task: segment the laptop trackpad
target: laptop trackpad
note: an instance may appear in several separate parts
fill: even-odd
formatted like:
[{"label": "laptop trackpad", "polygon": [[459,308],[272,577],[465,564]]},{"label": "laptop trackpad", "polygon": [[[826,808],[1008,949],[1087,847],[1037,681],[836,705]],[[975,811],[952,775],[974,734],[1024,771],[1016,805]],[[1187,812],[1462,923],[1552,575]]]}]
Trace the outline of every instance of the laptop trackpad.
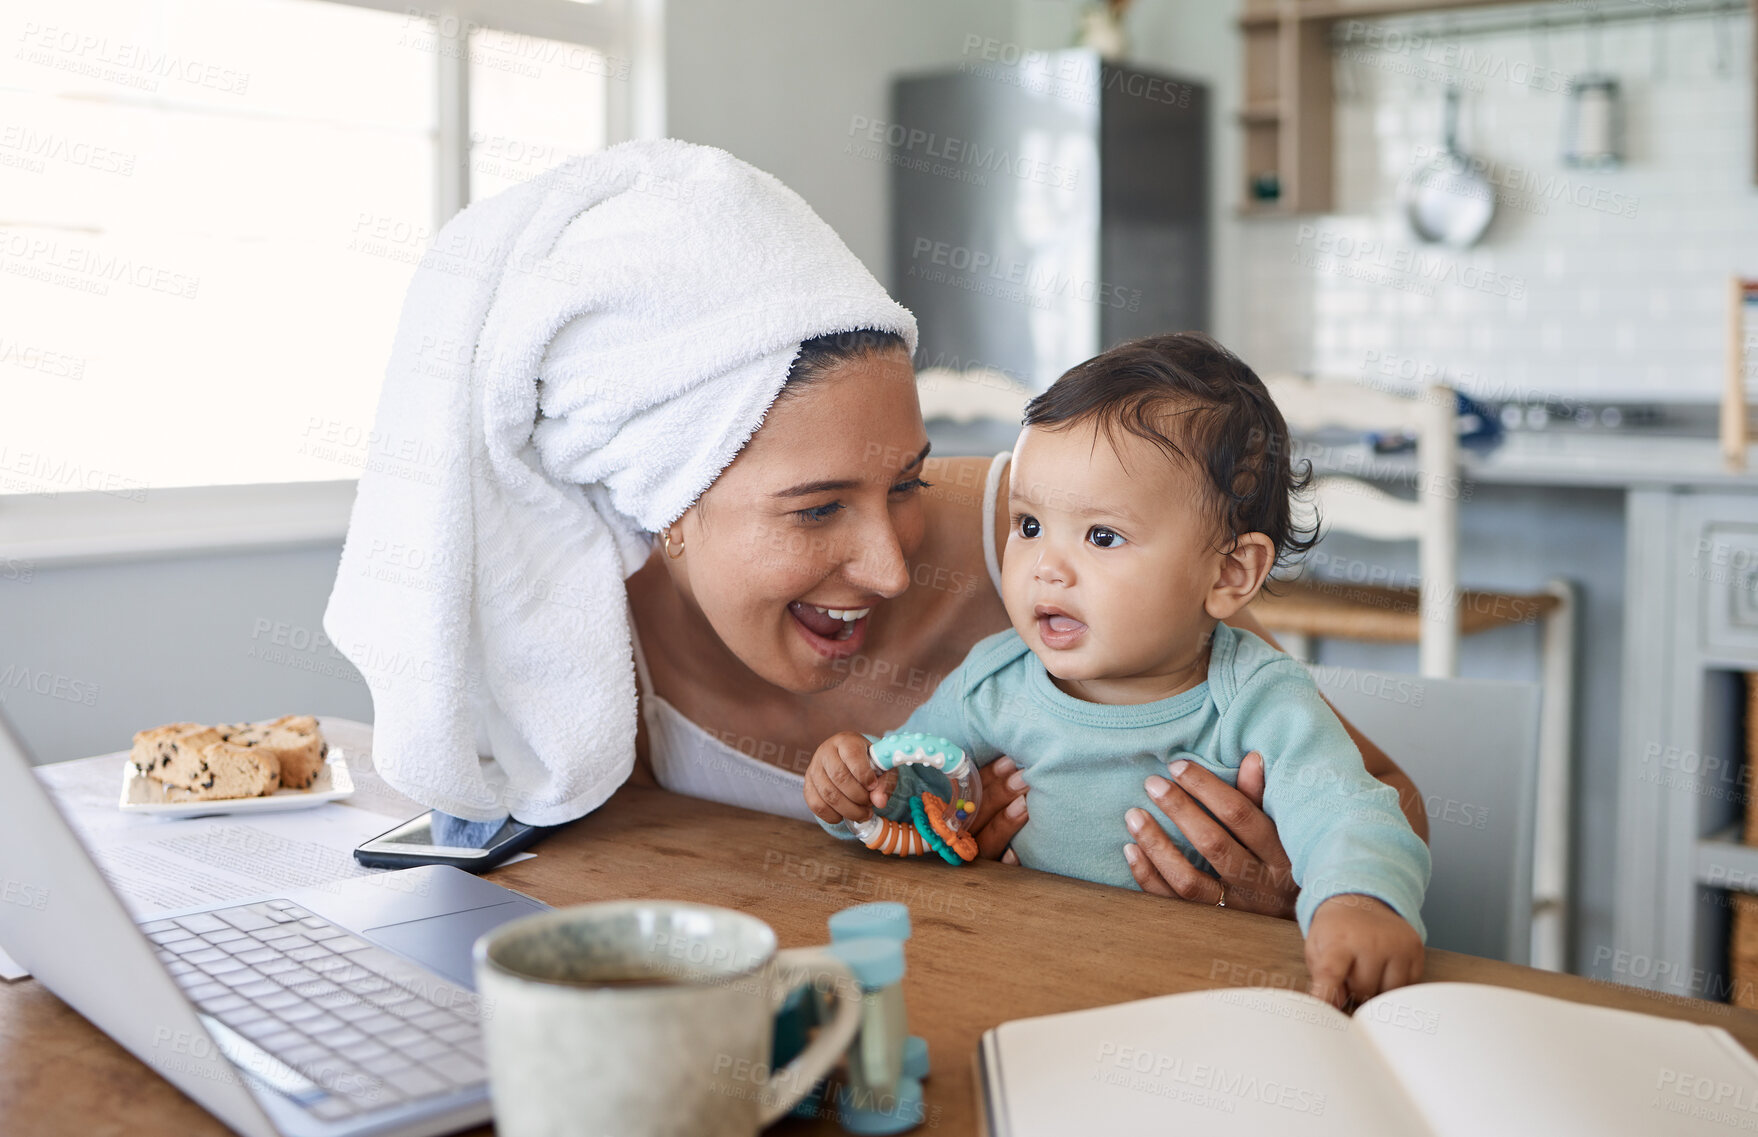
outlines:
[{"label": "laptop trackpad", "polygon": [[543,910],[529,901],[509,901],[489,906],[364,930],[362,934],[371,941],[422,964],[458,984],[474,991],[472,948],[478,937],[513,919]]}]

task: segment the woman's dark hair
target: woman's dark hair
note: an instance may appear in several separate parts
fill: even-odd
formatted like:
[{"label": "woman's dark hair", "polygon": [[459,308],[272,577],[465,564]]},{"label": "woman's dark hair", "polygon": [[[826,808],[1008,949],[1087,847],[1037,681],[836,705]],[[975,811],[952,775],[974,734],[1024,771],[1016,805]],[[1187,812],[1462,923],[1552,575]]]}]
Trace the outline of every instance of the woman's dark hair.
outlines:
[{"label": "woman's dark hair", "polygon": [[908,345],[902,337],[892,332],[869,329],[861,329],[817,337],[803,341],[785,382],[778,394],[778,399],[795,394],[830,372],[836,365],[890,350],[908,352]]},{"label": "woman's dark hair", "polygon": [[[781,389],[777,392],[776,401],[796,395],[829,373],[836,365],[890,350],[908,352],[907,342],[895,333],[871,329],[860,329],[817,337],[803,341]],[[655,544],[660,540],[656,534],[649,537]]]},{"label": "woman's dark hair", "polygon": [[1054,428],[1094,419],[1110,441],[1119,427],[1157,445],[1172,458],[1204,474],[1228,552],[1244,533],[1261,532],[1274,542],[1278,566],[1309,551],[1318,541],[1317,524],[1309,531],[1296,526],[1291,505],[1294,495],[1308,492],[1312,476],[1310,460],[1299,473],[1293,467],[1287,425],[1262,381],[1243,361],[1207,335],[1188,331],[1128,341],[1074,367],[1026,405],[1023,425]]}]

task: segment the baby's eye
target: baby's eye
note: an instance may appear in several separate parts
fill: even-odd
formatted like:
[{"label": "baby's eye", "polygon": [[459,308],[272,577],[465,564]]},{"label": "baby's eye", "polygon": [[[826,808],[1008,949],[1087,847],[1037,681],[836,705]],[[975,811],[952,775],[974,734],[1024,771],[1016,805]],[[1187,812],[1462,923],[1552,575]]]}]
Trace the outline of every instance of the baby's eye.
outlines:
[{"label": "baby's eye", "polygon": [[1018,520],[1017,530],[1021,536],[1029,538],[1038,536],[1040,528],[1039,523],[1036,518],[1029,515],[1022,515]]},{"label": "baby's eye", "polygon": [[1089,539],[1099,548],[1112,548],[1117,547],[1126,542],[1122,536],[1114,531],[1102,526],[1094,526],[1089,532]]}]

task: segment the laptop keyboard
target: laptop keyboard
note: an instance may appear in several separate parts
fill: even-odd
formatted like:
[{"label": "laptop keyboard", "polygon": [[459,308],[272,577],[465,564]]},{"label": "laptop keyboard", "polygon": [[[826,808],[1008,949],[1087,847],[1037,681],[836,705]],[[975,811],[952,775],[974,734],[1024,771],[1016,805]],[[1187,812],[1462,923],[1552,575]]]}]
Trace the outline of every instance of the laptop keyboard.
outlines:
[{"label": "laptop keyboard", "polygon": [[146,923],[140,925],[190,1001],[225,1029],[212,1032],[227,1057],[323,1119],[334,1120],[466,1089],[485,1082],[478,996],[357,937],[289,901],[277,900]]}]

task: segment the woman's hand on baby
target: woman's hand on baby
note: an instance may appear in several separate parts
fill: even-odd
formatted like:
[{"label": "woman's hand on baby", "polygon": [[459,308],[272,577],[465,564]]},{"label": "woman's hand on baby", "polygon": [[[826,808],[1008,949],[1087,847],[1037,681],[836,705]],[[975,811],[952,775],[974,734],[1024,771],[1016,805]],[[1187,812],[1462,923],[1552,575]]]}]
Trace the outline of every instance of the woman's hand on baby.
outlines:
[{"label": "woman's hand on baby", "polygon": [[1132,809],[1124,816],[1135,842],[1124,849],[1132,876],[1144,892],[1212,905],[1224,900],[1227,907],[1292,919],[1299,890],[1274,823],[1262,809],[1264,776],[1262,756],[1254,751],[1243,758],[1235,788],[1193,762],[1176,762],[1169,770],[1176,782],[1156,776],[1147,779],[1144,787],[1153,801],[1218,873],[1220,880],[1196,869],[1146,810]]},{"label": "woman's hand on baby", "polygon": [[1416,930],[1394,910],[1373,896],[1346,893],[1326,900],[1315,911],[1305,943],[1305,960],[1311,979],[1309,993],[1341,1009],[1351,1000],[1360,1003],[1376,995],[1417,981],[1421,976],[1425,958],[1424,947]]},{"label": "woman's hand on baby", "polygon": [[831,825],[841,821],[861,821],[867,819],[875,808],[885,806],[889,783],[872,765],[868,739],[857,731],[838,732],[823,742],[814,754],[804,780],[805,801],[813,814]]},{"label": "woman's hand on baby", "polygon": [[971,831],[977,842],[980,857],[1018,865],[1018,859],[1009,846],[1028,820],[1026,796],[1027,788],[1023,772],[1011,757],[1004,755],[980,769],[981,802]]}]

